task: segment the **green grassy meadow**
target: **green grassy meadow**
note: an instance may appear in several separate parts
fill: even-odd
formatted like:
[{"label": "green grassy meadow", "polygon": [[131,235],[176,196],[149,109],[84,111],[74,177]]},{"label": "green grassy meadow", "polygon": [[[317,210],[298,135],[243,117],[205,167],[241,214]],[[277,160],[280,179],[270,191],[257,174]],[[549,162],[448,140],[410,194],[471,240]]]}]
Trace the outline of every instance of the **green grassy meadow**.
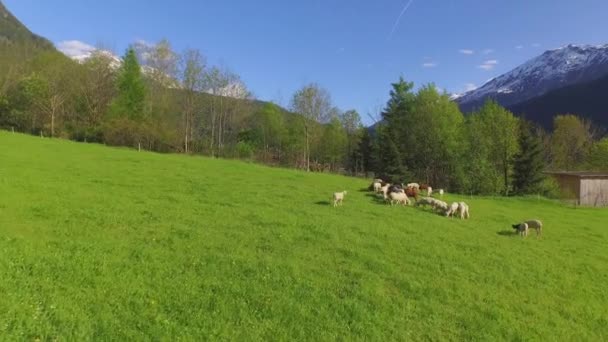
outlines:
[{"label": "green grassy meadow", "polygon": [[[272,168],[241,162],[175,155],[164,155],[0,132],[0,340],[382,340],[545,340],[608,340],[608,209],[570,208],[553,201],[534,198],[480,198],[447,194],[447,200],[464,200],[472,207],[470,221],[443,218],[423,209],[384,206],[362,190],[369,184],[366,180]],[[509,224],[528,218],[540,218],[545,225],[543,238],[537,239],[533,231],[525,240],[513,234]],[[335,209],[328,204],[332,192],[349,190],[344,206]]]}]

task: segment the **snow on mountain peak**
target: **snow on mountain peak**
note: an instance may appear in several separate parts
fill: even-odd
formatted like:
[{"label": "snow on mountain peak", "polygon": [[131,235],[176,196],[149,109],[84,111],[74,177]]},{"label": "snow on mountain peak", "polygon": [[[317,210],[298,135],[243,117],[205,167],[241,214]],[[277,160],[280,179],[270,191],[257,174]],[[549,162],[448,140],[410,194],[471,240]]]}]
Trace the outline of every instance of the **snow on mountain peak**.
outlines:
[{"label": "snow on mountain peak", "polygon": [[457,101],[466,109],[480,105],[486,98],[493,98],[502,104],[506,106],[524,101],[533,97],[539,96],[554,89],[575,83],[589,81],[608,74],[608,45],[576,45],[570,44],[563,47],[546,51],[542,54],[526,62],[507,73],[490,80],[480,88],[470,91],[459,97]]}]

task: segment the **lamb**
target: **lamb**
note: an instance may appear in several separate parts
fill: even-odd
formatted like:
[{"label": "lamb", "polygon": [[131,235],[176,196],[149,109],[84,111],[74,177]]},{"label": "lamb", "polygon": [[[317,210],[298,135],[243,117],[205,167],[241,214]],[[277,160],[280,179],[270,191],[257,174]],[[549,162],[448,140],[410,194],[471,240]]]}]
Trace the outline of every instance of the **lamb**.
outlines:
[{"label": "lamb", "polygon": [[461,219],[469,219],[470,217],[469,211],[469,207],[465,202],[461,202],[457,204],[459,204],[458,211],[459,214]]},{"label": "lamb", "polygon": [[519,232],[522,237],[528,235],[528,229],[535,229],[537,233],[537,237],[541,235],[542,233],[542,222],[539,220],[528,220],[522,223],[512,225],[513,228]]},{"label": "lamb", "polygon": [[455,202],[451,204],[448,209],[445,213],[446,217],[453,217],[457,212],[459,208],[459,203]]},{"label": "lamb", "polygon": [[395,203],[400,204],[404,204],[402,205],[406,206],[411,203],[410,202],[405,192],[401,191],[402,192],[390,192],[389,197],[391,206],[395,204]]},{"label": "lamb", "polygon": [[432,196],[433,190],[431,186],[428,186],[427,189],[427,196],[430,197]]},{"label": "lamb", "polygon": [[444,189],[439,189],[439,193],[440,199],[442,199],[444,194]]},{"label": "lamb", "polygon": [[381,179],[374,179],[370,186],[369,185],[368,190],[376,192],[379,192],[376,189],[376,184],[380,184],[380,188],[382,186],[383,182],[383,180]]},{"label": "lamb", "polygon": [[524,237],[528,235],[528,226],[524,221],[524,223],[512,225],[513,228],[518,232],[521,237]]},{"label": "lamb", "polygon": [[342,205],[345,197],[347,195],[347,191],[346,190],[342,192],[337,192],[333,194],[333,206],[336,207],[339,205]]},{"label": "lamb", "polygon": [[449,209],[448,204],[445,202],[439,200],[435,200],[435,201],[432,205],[433,209],[434,209],[442,213],[446,213]]},{"label": "lamb", "polygon": [[382,186],[381,182],[376,182],[371,186],[373,186],[373,190],[375,193],[379,193],[381,190]]}]

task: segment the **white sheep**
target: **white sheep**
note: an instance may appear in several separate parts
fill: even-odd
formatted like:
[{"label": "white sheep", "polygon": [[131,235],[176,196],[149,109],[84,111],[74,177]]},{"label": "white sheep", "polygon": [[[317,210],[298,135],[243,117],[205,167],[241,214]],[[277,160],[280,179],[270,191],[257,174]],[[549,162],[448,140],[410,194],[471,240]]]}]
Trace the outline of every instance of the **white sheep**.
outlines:
[{"label": "white sheep", "polygon": [[444,194],[444,189],[439,189],[439,193],[440,199],[442,199]]},{"label": "white sheep", "polygon": [[458,211],[459,215],[461,219],[468,219],[470,218],[469,207],[465,202],[461,202],[457,204],[459,204]]},{"label": "white sheep", "polygon": [[411,203],[408,197],[405,193],[406,192],[392,192],[389,194],[390,202],[391,206],[395,204],[402,204],[406,206]]},{"label": "white sheep", "polygon": [[422,206],[429,205],[434,207],[436,201],[434,198],[428,197],[422,197],[416,202],[416,206]]},{"label": "white sheep", "polygon": [[411,183],[407,184],[406,188],[416,188],[418,190],[420,189],[420,185],[417,183]]},{"label": "white sheep", "polygon": [[385,186],[381,187],[381,191],[380,192],[383,196],[383,197],[386,201],[388,198],[388,190],[391,184],[387,183]]},{"label": "white sheep", "polygon": [[432,205],[431,205],[434,210],[437,210],[443,213],[445,213],[449,209],[447,203],[439,200],[435,200]]},{"label": "white sheep", "polygon": [[337,192],[333,194],[333,206],[336,207],[339,205],[342,205],[345,197],[347,195],[347,191],[346,190],[342,192]]},{"label": "white sheep", "polygon": [[427,196],[430,197],[432,196],[433,190],[431,186],[428,186],[427,191]]},{"label": "white sheep", "polygon": [[375,193],[380,193],[382,186],[383,185],[379,182],[375,182],[374,184],[373,182],[373,189]]},{"label": "white sheep", "polygon": [[446,217],[453,217],[458,211],[459,207],[459,203],[455,202],[451,204],[448,209],[445,213]]}]

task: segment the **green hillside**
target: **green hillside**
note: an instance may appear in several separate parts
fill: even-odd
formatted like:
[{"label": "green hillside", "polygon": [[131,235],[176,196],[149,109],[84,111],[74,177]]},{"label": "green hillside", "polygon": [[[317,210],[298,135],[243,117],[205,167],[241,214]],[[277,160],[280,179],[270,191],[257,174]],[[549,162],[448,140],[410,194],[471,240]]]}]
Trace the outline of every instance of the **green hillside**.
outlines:
[{"label": "green hillside", "polygon": [[[0,340],[195,340],[208,339],[257,340],[605,340],[608,336],[608,211],[599,209],[573,209],[554,202],[532,198],[473,198],[449,195],[449,200],[465,200],[470,204],[472,220],[447,219],[421,209],[385,206],[364,191],[367,181],[324,174],[311,174],[232,161],[150,153],[0,132]],[[544,237],[522,239],[510,233],[511,222],[534,217],[545,221]],[[327,204],[332,191],[349,190],[344,206],[335,209]]]},{"label": "green hillside", "polygon": [[48,40],[33,33],[18,20],[15,16],[10,13],[0,0],[0,44],[4,44],[8,43],[13,44],[29,44],[36,47],[46,49],[54,49],[53,44]]}]

